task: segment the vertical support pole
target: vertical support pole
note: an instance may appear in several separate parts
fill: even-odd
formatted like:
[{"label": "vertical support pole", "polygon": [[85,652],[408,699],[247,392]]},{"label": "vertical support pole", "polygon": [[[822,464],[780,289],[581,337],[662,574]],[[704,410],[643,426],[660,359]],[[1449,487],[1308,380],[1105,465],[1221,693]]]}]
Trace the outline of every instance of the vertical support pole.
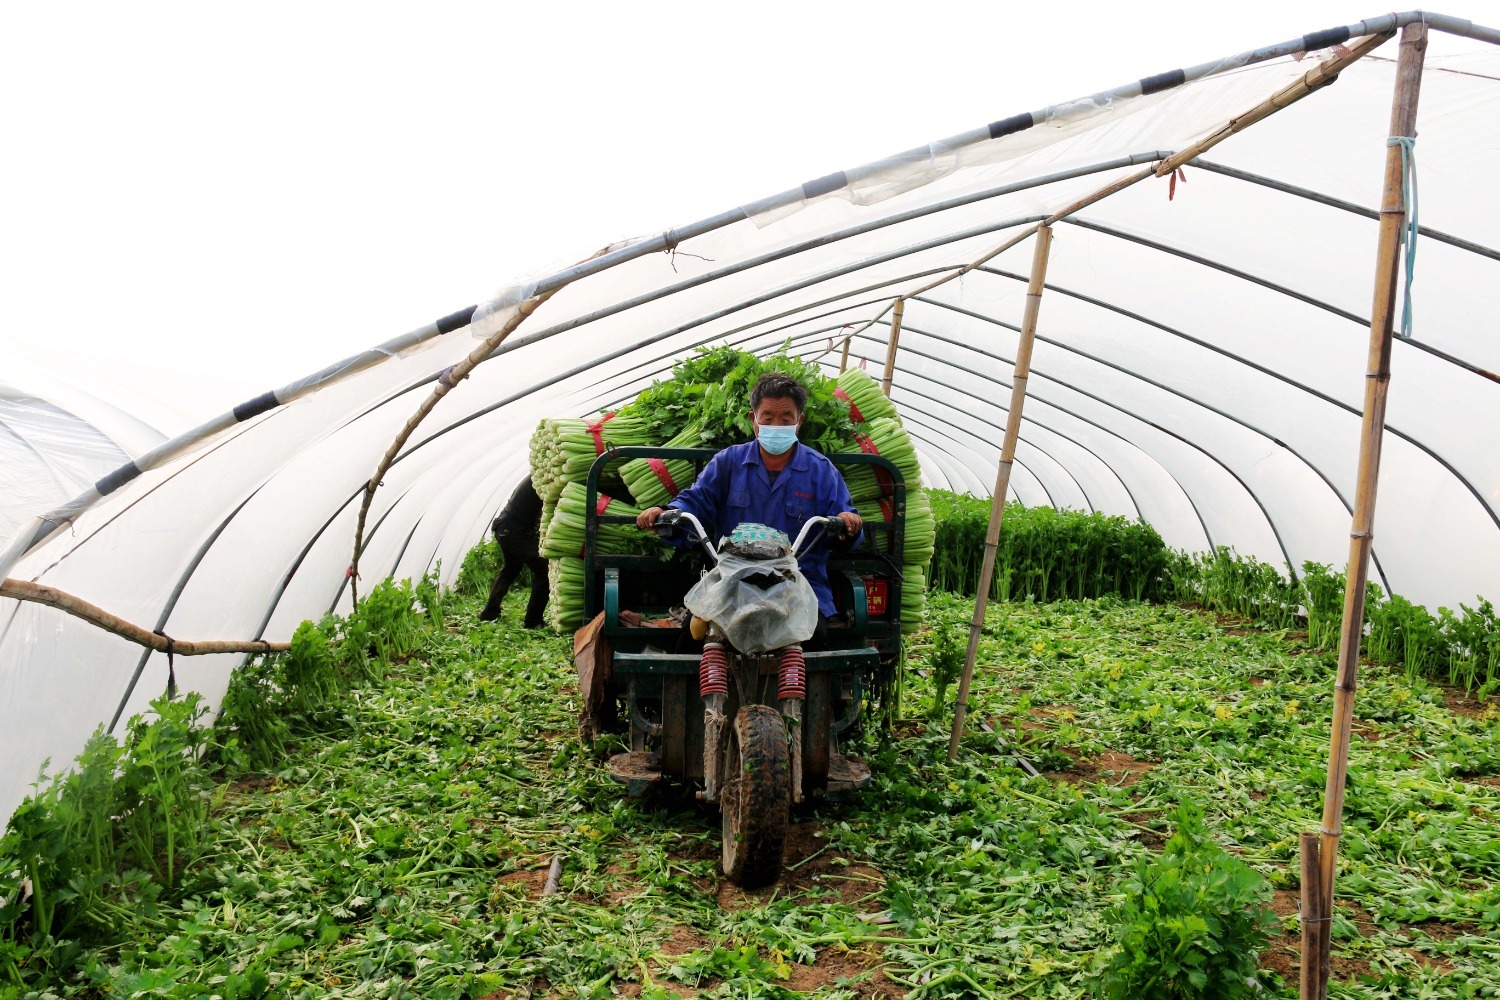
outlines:
[{"label": "vertical support pole", "polygon": [[[1387,147],[1384,189],[1381,207],[1361,438],[1341,631],[1330,750],[1320,844],[1320,883],[1323,917],[1332,916],[1338,848],[1344,799],[1368,570],[1389,379],[1399,255],[1406,210],[1402,154],[1397,145]],[[1404,26],[1398,60],[1390,128],[1392,136],[1414,137],[1423,61],[1427,44],[1426,25],[1420,22]],[[1329,935],[1319,935],[1320,967],[1327,976]]]},{"label": "vertical support pole", "polygon": [[851,337],[851,335],[846,335],[843,340],[839,370],[842,375],[847,369]]},{"label": "vertical support pole", "polygon": [[1043,224],[1036,231],[1036,242],[1013,375],[1013,389],[997,474],[968,643],[957,698],[957,702],[948,755],[950,761],[955,758],[965,723],[968,700],[981,632],[992,582],[1006,495],[1025,398],[1032,350],[1052,237],[1052,227]]},{"label": "vertical support pole", "polygon": [[1323,896],[1320,880],[1319,839],[1316,833],[1304,832],[1300,835],[1301,887],[1300,893],[1301,909],[1302,959],[1299,971],[1299,1000],[1321,1000],[1320,992],[1326,980],[1321,963],[1322,955],[1320,942],[1329,925],[1322,910]]},{"label": "vertical support pole", "polygon": [[882,382],[882,390],[886,397],[890,397],[891,389],[904,312],[904,298],[896,298],[894,305],[894,309]]}]

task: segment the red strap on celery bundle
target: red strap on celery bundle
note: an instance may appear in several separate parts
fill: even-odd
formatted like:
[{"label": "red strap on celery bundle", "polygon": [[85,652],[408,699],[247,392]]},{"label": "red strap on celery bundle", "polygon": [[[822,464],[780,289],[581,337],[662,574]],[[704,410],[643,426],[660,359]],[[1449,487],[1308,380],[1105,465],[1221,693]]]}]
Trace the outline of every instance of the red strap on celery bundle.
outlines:
[{"label": "red strap on celery bundle", "polygon": [[[881,488],[883,496],[891,496],[894,491],[894,484],[889,472],[881,467],[875,466],[873,470],[877,483]],[[880,454],[877,447],[871,438],[856,431],[854,437],[856,442],[864,453],[878,456]],[[886,520],[891,520],[891,516],[887,515]]]},{"label": "red strap on celery bundle", "polygon": [[648,465],[659,481],[668,491],[670,496],[676,496],[680,491],[673,480],[664,461],[658,458],[647,458]]},{"label": "red strap on celery bundle", "polygon": [[[596,515],[601,516],[605,513],[609,505],[613,502],[613,498],[606,495],[600,494],[596,502]],[[580,546],[579,554],[579,558],[584,558],[586,554],[586,543]]]},{"label": "red strap on celery bundle", "polygon": [[865,422],[865,419],[858,408],[842,388],[836,388],[834,391],[834,396],[848,403],[850,416],[851,420],[857,423]]},{"label": "red strap on celery bundle", "polygon": [[[604,513],[615,500],[612,496],[605,496],[601,492],[594,504],[594,513],[603,518]],[[584,543],[577,547],[577,558],[581,559],[588,554],[588,543]],[[604,423],[603,419],[597,423]]]},{"label": "red strap on celery bundle", "polygon": [[596,446],[596,455],[602,454],[605,449],[602,434],[603,425],[615,416],[615,412],[608,412],[597,422],[587,422],[587,428],[594,438]]}]

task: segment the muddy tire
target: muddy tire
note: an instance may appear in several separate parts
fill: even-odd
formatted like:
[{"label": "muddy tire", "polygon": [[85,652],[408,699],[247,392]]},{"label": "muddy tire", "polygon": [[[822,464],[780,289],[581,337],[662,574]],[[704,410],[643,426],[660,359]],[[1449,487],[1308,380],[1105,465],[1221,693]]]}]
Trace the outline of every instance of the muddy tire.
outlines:
[{"label": "muddy tire", "polygon": [[781,873],[784,846],[789,823],[790,775],[788,747],[783,717],[776,709],[761,704],[741,707],[725,738],[726,748],[720,773],[722,783],[719,796],[722,820],[722,865],[725,876],[746,889],[773,885]]}]

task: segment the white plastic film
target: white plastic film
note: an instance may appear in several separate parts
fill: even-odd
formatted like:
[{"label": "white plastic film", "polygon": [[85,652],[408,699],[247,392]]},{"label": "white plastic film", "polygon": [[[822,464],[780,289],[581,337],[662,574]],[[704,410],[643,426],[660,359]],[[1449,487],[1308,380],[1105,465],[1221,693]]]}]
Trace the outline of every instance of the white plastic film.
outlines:
[{"label": "white plastic film", "polygon": [[[417,577],[439,563],[450,582],[525,463],[528,436],[541,415],[583,415],[628,398],[700,344],[792,349],[836,371],[839,338],[851,335],[850,364],[881,365],[892,299],[909,297],[893,395],[904,411],[928,482],[985,496],[993,485],[1031,254],[1029,240],[958,279],[916,294],[1049,215],[1224,124],[1313,66],[1278,57],[1141,99],[1121,93],[999,140],[935,144],[846,175],[841,194],[767,200],[790,213],[708,227],[670,252],[638,256],[564,286],[435,408],[391,468],[372,505],[364,591],[383,573]],[[1225,545],[1274,563],[1345,560],[1366,362],[1375,237],[1394,65],[1368,58],[1344,70],[1338,81],[1217,146],[1179,182],[1150,178],[1057,223],[1011,491],[1021,501],[1141,516],[1177,548]],[[84,510],[11,572],[71,591],[113,612],[180,638],[287,638],[300,621],[347,608],[354,519],[365,479],[440,373],[467,355],[539,286],[526,281],[458,319],[416,330],[276,390],[282,407],[178,442],[155,462],[142,457],[185,425],[164,426],[97,392],[69,401],[6,378],[104,433],[71,447],[108,467],[106,439],[151,468]],[[1500,303],[1500,198],[1485,181],[1500,174],[1494,107],[1500,95],[1500,59],[1488,48],[1451,60],[1431,59],[1423,83],[1417,147],[1422,203],[1413,342],[1395,345],[1371,580],[1432,608],[1500,594],[1500,468],[1491,428],[1500,427],[1500,348],[1484,320]],[[48,609],[0,602],[0,815],[9,815],[46,756],[65,766],[95,726],[140,708],[163,687],[165,660]],[[218,698],[236,657],[178,660],[179,682]],[[60,424],[35,470],[65,468]]]}]

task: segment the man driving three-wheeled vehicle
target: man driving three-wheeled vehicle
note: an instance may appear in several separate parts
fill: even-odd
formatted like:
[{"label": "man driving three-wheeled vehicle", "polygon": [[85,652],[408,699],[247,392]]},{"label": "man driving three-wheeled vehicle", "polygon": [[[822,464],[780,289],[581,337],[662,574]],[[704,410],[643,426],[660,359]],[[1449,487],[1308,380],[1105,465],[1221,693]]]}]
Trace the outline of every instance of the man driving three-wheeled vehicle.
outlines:
[{"label": "man driving three-wheeled vehicle", "polygon": [[[586,729],[628,728],[630,749],[611,758],[610,774],[635,794],[664,785],[721,808],[724,872],[745,887],[770,884],[779,877],[790,807],[813,794],[852,791],[869,782],[867,766],[838,752],[838,739],[860,721],[862,704],[873,689],[888,684],[900,658],[900,560],[906,484],[892,462],[871,453],[824,456],[796,439],[808,396],[799,382],[774,373],[761,378],[750,395],[756,440],[722,449],[615,448],[602,454],[588,474],[585,611],[594,621],[579,634],[577,647]],[[599,476],[610,463],[633,458],[703,462],[698,478],[663,507],[651,507],[634,520],[671,544],[703,552],[705,568],[638,555],[605,555],[594,544],[598,523],[616,520],[597,507]],[[837,467],[870,464],[887,488],[884,523],[863,525]]]}]

